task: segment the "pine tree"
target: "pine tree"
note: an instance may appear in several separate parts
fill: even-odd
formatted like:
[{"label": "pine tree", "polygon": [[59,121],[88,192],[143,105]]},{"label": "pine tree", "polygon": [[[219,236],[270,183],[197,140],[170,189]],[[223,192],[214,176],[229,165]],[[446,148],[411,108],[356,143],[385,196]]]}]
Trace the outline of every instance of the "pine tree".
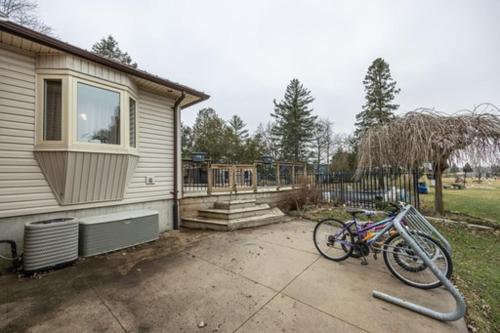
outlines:
[{"label": "pine tree", "polygon": [[192,128],[188,125],[186,125],[182,123],[181,125],[182,141],[182,157],[185,158],[190,158],[190,156],[194,151],[193,152],[194,140],[194,134]]},{"label": "pine tree", "polygon": [[381,58],[376,58],[370,66],[363,82],[366,94],[365,98],[367,102],[363,106],[363,111],[356,115],[356,127],[355,136],[359,137],[366,128],[377,125],[385,124],[391,121],[394,117],[394,111],[398,109],[400,105],[391,103],[395,97],[401,90],[395,86],[397,82],[391,76],[389,65]]},{"label": "pine tree", "polygon": [[101,55],[110,59],[115,60],[127,65],[137,68],[137,63],[133,62],[131,57],[129,56],[127,52],[123,52],[118,46],[118,42],[110,34],[107,38],[103,38],[98,42],[96,42],[92,47],[92,52]]},{"label": "pine tree", "polygon": [[274,111],[271,115],[275,120],[275,125],[272,130],[272,134],[279,139],[280,159],[294,161],[300,161],[305,159],[307,155],[307,147],[312,138],[314,128],[317,116],[312,115],[313,110],[309,106],[314,100],[310,91],[303,86],[297,79],[293,79],[287,87],[285,93],[284,99],[279,103],[274,100]]},{"label": "pine tree", "polygon": [[249,135],[249,131],[245,127],[247,126],[246,125],[242,119],[237,115],[233,115],[233,116],[228,122],[229,125],[235,136],[241,141],[243,141],[247,139]]},{"label": "pine tree", "polygon": [[218,116],[215,110],[211,108],[204,108],[199,111],[192,129],[194,142],[193,147],[194,151],[207,153],[208,157],[214,162],[223,162],[227,160],[227,151],[226,146],[228,130],[224,120]]}]

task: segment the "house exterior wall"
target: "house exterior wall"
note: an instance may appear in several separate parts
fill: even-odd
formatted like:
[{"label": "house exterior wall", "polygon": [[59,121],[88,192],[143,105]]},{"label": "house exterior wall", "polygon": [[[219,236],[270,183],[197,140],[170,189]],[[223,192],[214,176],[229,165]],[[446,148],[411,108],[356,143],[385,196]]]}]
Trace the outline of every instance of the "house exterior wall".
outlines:
[{"label": "house exterior wall", "polygon": [[[19,226],[13,227],[8,224],[44,219],[50,216],[91,214],[101,212],[109,212],[115,206],[122,211],[126,205],[135,206],[150,202],[165,203],[170,207],[173,197],[173,185],[174,149],[173,145],[174,119],[173,109],[174,99],[149,92],[140,88],[124,74],[73,56],[64,55],[40,56],[23,52],[16,52],[9,48],[4,48],[0,43],[0,240],[13,233],[5,230],[19,230]],[[36,88],[36,73],[58,71],[74,71],[86,76],[124,86],[133,91],[137,98],[138,135],[137,141],[139,160],[125,191],[124,200],[60,206],[34,155],[35,140]],[[172,217],[165,209],[160,219],[161,230],[171,229]],[[146,185],[145,176],[154,176],[157,181],[155,185]]]}]

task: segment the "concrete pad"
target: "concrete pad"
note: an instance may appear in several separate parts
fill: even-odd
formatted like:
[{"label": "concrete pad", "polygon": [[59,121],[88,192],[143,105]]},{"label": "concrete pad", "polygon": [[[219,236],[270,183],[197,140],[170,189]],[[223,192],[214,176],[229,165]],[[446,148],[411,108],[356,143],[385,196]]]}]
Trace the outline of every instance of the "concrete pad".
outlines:
[{"label": "concrete pad", "polygon": [[283,288],[308,266],[319,257],[319,255],[305,252],[286,247],[260,241],[252,237],[242,237],[239,232],[235,233],[223,234],[218,237],[213,237],[205,241],[190,249],[189,253],[230,271],[241,275],[278,291]]},{"label": "concrete pad", "polygon": [[232,332],[271,298],[275,292],[263,286],[201,260],[187,255],[178,254],[173,256],[139,264],[126,276],[117,276],[107,279],[99,279],[93,283],[100,296],[127,331],[176,332],[191,332],[199,330],[197,325],[201,322],[207,323],[202,331]]},{"label": "concrete pad", "polygon": [[270,333],[277,332],[305,332],[312,333],[331,332],[356,333],[365,331],[350,324],[315,309],[309,306],[296,301],[291,298],[284,295],[278,295],[260,311],[246,323],[236,332],[241,333],[266,332]]},{"label": "concrete pad", "polygon": [[447,323],[437,321],[372,297],[372,290],[376,289],[407,300],[442,311],[450,311],[455,305],[454,300],[445,289],[441,288],[426,291],[407,286],[395,278],[388,274],[359,265],[348,262],[333,262],[322,258],[296,279],[285,289],[283,293],[350,323],[371,332],[467,332],[463,320]]},{"label": "concrete pad", "polygon": [[313,230],[316,224],[315,222],[304,220],[296,220],[290,223],[286,223],[271,225],[264,227],[238,231],[239,235],[242,235],[255,238],[259,240],[308,252],[316,254],[318,253],[313,242]]},{"label": "concrete pad", "polygon": [[118,332],[123,331],[119,324],[105,306],[92,289],[88,288],[85,282],[78,278],[65,281],[62,277],[56,276],[50,279],[19,282],[31,285],[12,293],[2,285],[0,296],[0,332],[20,332],[24,331],[35,332]]}]

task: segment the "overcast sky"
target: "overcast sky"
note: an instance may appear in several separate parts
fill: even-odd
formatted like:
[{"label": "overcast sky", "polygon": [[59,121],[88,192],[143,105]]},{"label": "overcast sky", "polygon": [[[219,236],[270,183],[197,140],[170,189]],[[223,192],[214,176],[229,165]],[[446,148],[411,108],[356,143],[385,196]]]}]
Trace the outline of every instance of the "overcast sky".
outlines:
[{"label": "overcast sky", "polygon": [[183,122],[192,123],[198,110],[203,107],[212,107],[225,119],[236,113],[254,130],[260,122],[267,122],[273,109],[273,98],[282,99],[286,86],[292,78],[299,78],[316,99],[313,105],[316,114],[334,121],[336,132],[350,132],[364,102],[362,81],[369,65],[376,57],[382,57],[390,64],[391,72],[402,91],[395,101],[401,105],[399,112],[404,112],[420,107],[432,107],[445,112],[452,112],[484,102],[490,102],[500,106],[500,1],[346,1],[235,0],[165,1],[100,1],[39,0],[39,14],[46,23],[53,27],[57,36],[65,41],[87,49],[101,38],[111,33],[142,69],[211,94],[211,99],[183,111]]}]

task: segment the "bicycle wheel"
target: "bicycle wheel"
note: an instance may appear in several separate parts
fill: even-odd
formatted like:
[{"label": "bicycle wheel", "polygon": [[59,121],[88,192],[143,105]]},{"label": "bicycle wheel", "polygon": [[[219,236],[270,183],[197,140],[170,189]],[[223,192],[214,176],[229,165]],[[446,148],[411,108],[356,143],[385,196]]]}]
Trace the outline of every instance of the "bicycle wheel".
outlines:
[{"label": "bicycle wheel", "polygon": [[[408,244],[400,234],[395,234],[387,239],[384,244],[383,256],[386,265],[393,275],[406,284],[421,289],[431,289],[436,288],[442,285],[441,281],[436,277],[432,271]],[[433,261],[434,263],[447,278],[451,277],[453,267],[450,255],[441,244],[426,234],[419,233],[414,235],[418,243]]]},{"label": "bicycle wheel", "polygon": [[335,261],[340,261],[344,260],[350,256],[353,250],[353,246],[352,245],[354,241],[351,231],[347,228],[343,222],[329,217],[328,219],[322,220],[316,225],[313,235],[314,243],[318,251],[326,258]]}]

